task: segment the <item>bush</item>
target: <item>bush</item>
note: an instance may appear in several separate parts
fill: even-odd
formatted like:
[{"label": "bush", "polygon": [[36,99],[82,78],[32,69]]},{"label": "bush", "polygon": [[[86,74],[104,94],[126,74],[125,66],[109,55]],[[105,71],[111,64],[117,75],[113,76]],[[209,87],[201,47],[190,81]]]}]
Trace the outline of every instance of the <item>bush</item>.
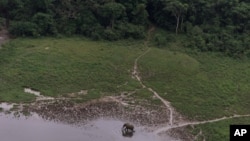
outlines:
[{"label": "bush", "polygon": [[37,29],[40,35],[53,35],[57,33],[57,32],[52,16],[48,14],[42,13],[38,13],[34,15],[32,19],[32,20],[38,27],[38,29]]},{"label": "bush", "polygon": [[118,29],[116,30],[119,30],[122,37],[122,38],[126,38],[141,39],[145,38],[145,31],[144,26],[136,25],[128,23],[121,23],[119,24],[118,24],[116,28]]},{"label": "bush", "polygon": [[39,35],[37,29],[37,25],[34,23],[29,22],[25,22],[21,21],[22,22],[15,22],[11,25],[9,30],[12,35],[19,36],[37,36]]},{"label": "bush", "polygon": [[193,27],[192,23],[188,22],[185,22],[184,25],[184,30],[187,34],[191,34],[192,32]]},{"label": "bush", "polygon": [[91,38],[97,40],[101,39],[102,35],[104,29],[103,28],[100,24],[96,23],[97,24],[92,24],[92,26],[86,24],[82,24],[79,28],[78,33]]},{"label": "bush", "polygon": [[68,22],[68,24],[64,26],[62,30],[64,31],[61,33],[68,35],[74,35],[76,32],[77,28],[76,27],[76,23],[72,22]]},{"label": "bush", "polygon": [[195,27],[192,27],[190,32],[189,33],[193,36],[201,36],[203,34],[203,30],[198,26],[193,26]]},{"label": "bush", "polygon": [[112,41],[117,40],[121,38],[120,34],[116,31],[111,29],[106,29],[105,31],[104,29],[103,35],[104,39],[106,39]]},{"label": "bush", "polygon": [[161,34],[156,34],[154,38],[154,42],[155,41],[157,46],[160,47],[165,46],[167,44],[167,40],[166,40],[165,36],[164,36]]},{"label": "bush", "polygon": [[87,25],[88,24],[84,24],[80,26],[78,32],[78,34],[80,34],[90,38],[94,40],[99,40],[103,38],[102,35],[103,37],[103,32],[104,28],[100,25],[99,24],[95,24],[91,26]]},{"label": "bush", "polygon": [[202,51],[208,51],[208,49],[205,42],[204,38],[201,36],[194,36],[193,39],[195,43],[195,46],[201,50]]},{"label": "bush", "polygon": [[95,40],[103,39],[102,38],[103,30],[104,30],[102,26],[98,24],[98,25],[93,27],[91,32],[89,36],[90,37]]}]

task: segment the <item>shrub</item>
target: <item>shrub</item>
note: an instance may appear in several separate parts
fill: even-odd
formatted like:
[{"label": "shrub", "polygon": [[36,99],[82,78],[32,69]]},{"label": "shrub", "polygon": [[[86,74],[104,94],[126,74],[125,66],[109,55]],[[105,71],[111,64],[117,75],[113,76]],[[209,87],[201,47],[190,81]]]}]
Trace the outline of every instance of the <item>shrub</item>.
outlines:
[{"label": "shrub", "polygon": [[119,24],[118,24],[116,28],[118,29],[116,30],[119,30],[122,37],[122,38],[126,38],[141,39],[145,38],[145,31],[144,26],[131,24],[129,23],[121,23]]},{"label": "shrub", "polygon": [[166,40],[165,36],[164,36],[161,34],[156,34],[154,38],[154,42],[155,41],[157,46],[160,47],[165,46],[167,44],[167,40]]},{"label": "shrub", "polygon": [[121,38],[119,33],[117,31],[110,29],[105,29],[103,33],[104,40],[105,39],[112,41],[117,40]]},{"label": "shrub", "polygon": [[32,19],[33,22],[37,25],[39,34],[44,35],[51,35],[51,34],[53,35],[57,33],[57,32],[52,16],[48,14],[42,13],[38,13],[34,15]]},{"label": "shrub", "polygon": [[11,25],[9,30],[12,35],[17,36],[37,36],[39,35],[37,29],[37,25],[35,23],[20,21],[22,22],[15,22]]}]

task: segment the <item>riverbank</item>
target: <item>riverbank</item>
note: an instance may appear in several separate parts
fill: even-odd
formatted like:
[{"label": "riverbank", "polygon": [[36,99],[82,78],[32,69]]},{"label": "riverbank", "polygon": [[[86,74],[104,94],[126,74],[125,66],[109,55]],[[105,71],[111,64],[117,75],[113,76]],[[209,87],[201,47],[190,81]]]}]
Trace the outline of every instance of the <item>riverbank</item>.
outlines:
[{"label": "riverbank", "polygon": [[[20,103],[25,106],[24,112],[36,112],[45,118],[74,124],[91,120],[102,116],[110,118],[123,119],[134,123],[135,124],[148,125],[148,129],[155,133],[163,133],[167,132],[178,137],[184,136],[176,133],[184,133],[191,137],[198,135],[204,139],[209,140],[227,138],[229,133],[227,128],[230,124],[235,123],[233,119],[239,119],[239,124],[245,124],[249,123],[249,107],[249,95],[250,87],[248,82],[250,74],[249,64],[249,60],[237,60],[214,53],[187,53],[181,50],[181,46],[175,50],[164,48],[147,47],[147,42],[141,41],[128,41],[128,40],[112,42],[102,41],[92,41],[88,39],[77,37],[73,38],[41,38],[37,39],[23,38],[16,39],[6,43],[0,52],[1,59],[0,62],[0,78],[1,82],[0,89],[0,101],[12,103]],[[222,128],[213,123],[223,124]],[[218,129],[216,135],[214,129]]]}]

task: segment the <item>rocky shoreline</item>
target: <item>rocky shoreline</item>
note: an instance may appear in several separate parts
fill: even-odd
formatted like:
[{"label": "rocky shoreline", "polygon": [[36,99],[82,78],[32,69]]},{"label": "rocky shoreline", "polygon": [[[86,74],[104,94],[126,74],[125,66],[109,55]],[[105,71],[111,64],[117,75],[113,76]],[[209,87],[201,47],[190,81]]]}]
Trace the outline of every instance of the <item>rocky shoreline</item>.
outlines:
[{"label": "rocky shoreline", "polygon": [[36,102],[35,104],[31,104],[28,109],[29,112],[34,112],[36,113],[45,119],[57,121],[71,124],[75,124],[80,125],[99,118],[110,118],[117,119],[125,121],[133,122],[135,124],[150,127],[155,127],[162,124],[166,124],[170,119],[166,118],[168,114],[165,109],[165,107],[151,107],[151,108],[139,105],[135,106],[125,106],[117,102],[113,101],[105,101],[101,100],[88,102],[84,104],[73,103],[67,100],[60,100],[52,102]]}]

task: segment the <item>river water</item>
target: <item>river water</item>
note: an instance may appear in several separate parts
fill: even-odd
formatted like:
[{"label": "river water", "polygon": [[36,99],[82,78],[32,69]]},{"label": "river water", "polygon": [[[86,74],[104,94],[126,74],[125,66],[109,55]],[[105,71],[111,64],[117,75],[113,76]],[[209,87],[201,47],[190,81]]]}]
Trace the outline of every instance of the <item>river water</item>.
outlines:
[{"label": "river water", "polygon": [[12,114],[8,114],[0,113],[0,140],[3,141],[164,141],[171,141],[171,138],[161,137],[150,132],[145,131],[143,127],[135,127],[136,131],[132,137],[126,137],[122,136],[121,130],[122,124],[123,126],[124,121],[115,120],[109,119],[100,119],[92,121],[85,125],[79,126],[72,125],[66,124],[50,121],[45,120],[37,115],[35,113],[28,117],[24,116],[20,116],[16,117]]}]

